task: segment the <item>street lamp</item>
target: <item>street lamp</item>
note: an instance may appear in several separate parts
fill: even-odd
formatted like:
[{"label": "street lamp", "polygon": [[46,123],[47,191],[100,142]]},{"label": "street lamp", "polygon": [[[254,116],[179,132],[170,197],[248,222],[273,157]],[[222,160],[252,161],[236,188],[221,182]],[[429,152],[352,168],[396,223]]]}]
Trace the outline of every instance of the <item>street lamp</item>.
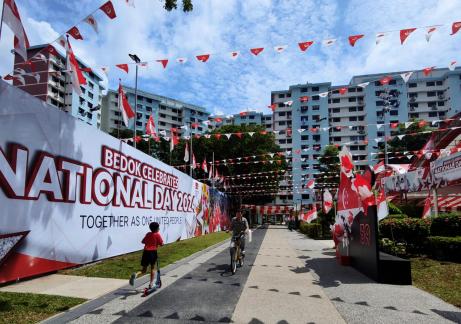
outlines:
[{"label": "street lamp", "polygon": [[135,83],[135,110],[134,129],[134,145],[135,149],[137,145],[136,141],[136,139],[137,133],[136,135],[137,113],[137,89],[138,69],[138,65],[141,61],[139,57],[135,54],[129,54],[129,56],[136,64]]},{"label": "street lamp", "polygon": [[383,107],[384,129],[385,159],[385,165],[388,165],[388,148],[386,136],[387,134],[387,128],[386,120],[387,113],[391,112],[391,108],[398,108],[400,104],[398,97],[401,93],[397,90],[393,90],[385,89],[379,96],[384,102]]}]

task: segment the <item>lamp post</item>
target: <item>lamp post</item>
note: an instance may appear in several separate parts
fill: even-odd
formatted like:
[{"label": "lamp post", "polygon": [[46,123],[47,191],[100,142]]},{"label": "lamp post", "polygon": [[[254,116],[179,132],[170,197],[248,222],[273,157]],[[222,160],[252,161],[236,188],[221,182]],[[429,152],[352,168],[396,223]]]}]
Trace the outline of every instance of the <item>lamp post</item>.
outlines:
[{"label": "lamp post", "polygon": [[136,130],[137,118],[137,90],[138,70],[138,65],[141,61],[139,57],[135,54],[129,54],[129,57],[136,63],[135,74],[135,110],[134,129],[134,145],[135,149],[137,147],[136,138],[137,134]]},{"label": "lamp post", "polygon": [[387,132],[387,125],[386,123],[387,119],[387,115],[391,110],[391,108],[398,108],[400,103],[397,99],[400,93],[398,90],[391,90],[385,89],[380,95],[384,102],[383,107],[384,130],[384,134],[385,164],[387,167],[388,163],[388,155]]}]

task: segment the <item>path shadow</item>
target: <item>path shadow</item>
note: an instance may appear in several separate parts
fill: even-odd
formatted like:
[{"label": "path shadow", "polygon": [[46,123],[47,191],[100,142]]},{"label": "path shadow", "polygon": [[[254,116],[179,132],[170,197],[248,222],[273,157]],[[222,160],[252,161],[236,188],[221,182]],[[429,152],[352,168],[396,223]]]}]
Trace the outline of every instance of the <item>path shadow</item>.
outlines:
[{"label": "path shadow", "polygon": [[457,323],[461,323],[461,312],[450,311],[446,311],[435,309],[431,309],[433,312],[444,318],[454,322]]}]

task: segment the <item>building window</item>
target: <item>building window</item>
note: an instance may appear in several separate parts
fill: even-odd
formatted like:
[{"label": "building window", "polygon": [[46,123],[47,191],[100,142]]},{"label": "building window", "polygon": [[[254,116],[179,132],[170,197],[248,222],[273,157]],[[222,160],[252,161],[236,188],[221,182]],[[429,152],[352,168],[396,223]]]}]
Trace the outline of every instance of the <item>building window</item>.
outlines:
[{"label": "building window", "polygon": [[340,99],[338,98],[334,98],[333,100],[332,98],[332,103],[340,103]]},{"label": "building window", "polygon": [[312,96],[312,100],[314,101],[318,101],[319,100],[319,96],[315,95],[316,96]]},{"label": "building window", "polygon": [[301,138],[302,141],[308,141],[309,139],[309,135],[302,135]]},{"label": "building window", "polygon": [[307,88],[305,86],[303,89],[302,87],[300,91],[303,92],[307,92]]},{"label": "building window", "polygon": [[285,94],[279,94],[279,96],[277,97],[281,98],[285,98]]},{"label": "building window", "polygon": [[390,113],[391,116],[397,116],[398,114],[398,110],[391,110]]},{"label": "building window", "polygon": [[384,102],[382,101],[376,101],[376,106],[383,106],[384,104]]},{"label": "building window", "polygon": [[340,113],[340,108],[333,108],[332,111],[334,113]]},{"label": "building window", "polygon": [[279,121],[278,124],[279,122],[279,126],[283,126],[287,124],[286,123],[285,121]]},{"label": "building window", "polygon": [[285,116],[286,114],[286,112],[279,112],[278,115],[281,116]]},{"label": "building window", "polygon": [[312,88],[313,93],[315,91],[319,91],[319,87],[315,86],[313,87]]},{"label": "building window", "polygon": [[356,112],[357,110],[357,108],[355,107],[349,107],[348,111],[349,109],[349,112]]},{"label": "building window", "polygon": [[443,106],[446,104],[442,101],[438,101],[437,104],[437,106]]},{"label": "building window", "polygon": [[429,117],[437,117],[438,115],[438,113],[436,112],[429,112]]},{"label": "building window", "polygon": [[279,144],[286,144],[286,139],[279,139]]},{"label": "building window", "polygon": [[352,97],[348,98],[348,101],[351,102],[356,102],[357,100],[357,98],[355,97]]},{"label": "building window", "polygon": [[321,108],[320,107],[319,105],[313,105],[312,108],[312,110],[317,111]]},{"label": "building window", "polygon": [[436,85],[438,86],[442,86],[443,85],[443,81],[436,81]]},{"label": "building window", "polygon": [[434,91],[430,91],[432,92],[427,92],[427,96],[430,97],[435,97],[436,96],[436,92]]},{"label": "building window", "polygon": [[351,116],[353,117],[349,117],[349,121],[357,121],[357,117],[355,116]]},{"label": "building window", "polygon": [[416,88],[417,87],[417,83],[409,83],[408,86],[410,88]]},{"label": "building window", "polygon": [[256,116],[253,115],[249,116],[249,119],[255,119],[255,117]]},{"label": "building window", "polygon": [[426,86],[429,87],[435,86],[435,82],[433,81],[428,81],[430,82],[426,82]]}]

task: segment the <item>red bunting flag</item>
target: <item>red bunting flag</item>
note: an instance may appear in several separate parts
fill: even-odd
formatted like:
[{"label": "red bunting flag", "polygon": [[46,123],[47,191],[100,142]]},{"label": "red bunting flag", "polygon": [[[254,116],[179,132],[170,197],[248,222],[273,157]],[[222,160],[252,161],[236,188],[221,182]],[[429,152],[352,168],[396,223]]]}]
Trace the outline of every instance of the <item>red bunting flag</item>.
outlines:
[{"label": "red bunting flag", "polygon": [[116,15],[115,10],[111,1],[108,1],[99,8],[100,9],[111,19],[117,18],[116,17]]},{"label": "red bunting flag", "polygon": [[236,135],[236,136],[241,139],[242,137],[242,133],[240,132],[238,132],[234,134]]},{"label": "red bunting flag", "polygon": [[399,123],[392,123],[390,124],[391,128],[393,128],[394,129],[398,127]]},{"label": "red bunting flag", "polygon": [[152,137],[156,137],[157,135],[155,129],[155,123],[153,117],[153,115],[152,114],[149,118],[148,122],[146,124],[146,134],[152,136]]},{"label": "red bunting flag", "polygon": [[305,41],[307,42],[302,42],[298,43],[300,50],[304,52],[305,51],[315,42],[312,41]]},{"label": "red bunting flag", "polygon": [[222,122],[222,118],[216,117],[218,118],[214,118],[214,121],[217,123],[221,123]]},{"label": "red bunting flag", "polygon": [[262,135],[266,135],[267,133],[267,131],[260,131],[261,136]]},{"label": "red bunting flag", "polygon": [[343,95],[347,92],[347,88],[345,87],[343,87],[339,89],[339,94]]},{"label": "red bunting flag", "polygon": [[206,163],[206,159],[205,157],[202,163],[202,170],[206,173],[208,173],[207,162]]},{"label": "red bunting flag", "polygon": [[426,67],[428,68],[424,68],[423,71],[424,76],[426,76],[426,77],[433,71],[434,67]]},{"label": "red bunting flag", "polygon": [[217,134],[214,134],[217,139],[219,140],[220,139],[222,135],[219,133],[215,133]]},{"label": "red bunting flag", "polygon": [[318,128],[316,127],[314,127],[310,129],[312,133],[317,133],[318,132]]},{"label": "red bunting flag", "polygon": [[126,72],[127,74],[129,70],[128,64],[118,64],[115,66]]},{"label": "red bunting flag", "polygon": [[362,34],[358,35],[356,35],[350,36],[348,37],[350,45],[353,47],[354,47],[356,42],[360,39],[364,37],[364,35]]},{"label": "red bunting flag", "polygon": [[70,44],[69,40],[67,40],[67,49],[66,47],[67,55],[67,61],[66,63],[67,67],[70,71],[71,82],[72,86],[76,93],[80,95],[82,94],[81,85],[86,85],[87,83],[85,77],[84,77],[82,72],[76,59]]},{"label": "red bunting flag", "polygon": [[141,142],[142,138],[141,136],[135,136],[134,139],[135,142],[137,143]]},{"label": "red bunting flag", "polygon": [[239,56],[240,52],[238,51],[232,51],[234,52],[230,52],[231,58],[235,60]]},{"label": "red bunting flag", "polygon": [[242,116],[246,116],[247,114],[247,112],[240,112],[239,115]]},{"label": "red bunting flag", "polygon": [[308,102],[309,98],[309,96],[301,96],[299,99],[300,102]]},{"label": "red bunting flag", "polygon": [[202,62],[207,62],[210,57],[210,54],[202,54],[204,55],[200,55],[196,56],[197,60],[198,60]]},{"label": "red bunting flag", "polygon": [[416,30],[416,28],[411,28],[407,29],[404,29],[400,30],[400,39],[402,46],[403,44],[410,34]]},{"label": "red bunting flag", "polygon": [[454,22],[452,25],[452,31],[451,35],[453,35],[457,33],[461,28],[461,22]]},{"label": "red bunting flag", "polygon": [[392,77],[390,76],[386,76],[381,79],[380,80],[380,84],[384,86],[384,85],[388,85],[389,83],[392,79]]},{"label": "red bunting flag", "polygon": [[197,128],[199,124],[195,122],[191,124],[191,128],[197,129],[195,128]]},{"label": "red bunting flag", "polygon": [[27,54],[27,50],[30,45],[23,25],[21,20],[19,11],[14,0],[5,0],[3,4],[4,9],[2,15],[2,19],[5,24],[10,28],[14,35],[14,48],[18,54],[22,57],[25,62],[28,59]]},{"label": "red bunting flag", "polygon": [[74,26],[75,27],[73,27],[66,32],[74,38],[74,39],[79,40],[83,40],[83,38],[78,28]]},{"label": "red bunting flag", "polygon": [[275,103],[268,106],[268,108],[269,108],[274,112],[277,106]]},{"label": "red bunting flag", "polygon": [[161,63],[164,69],[166,68],[169,60],[167,59],[164,59],[160,60],[155,60],[160,63]]},{"label": "red bunting flag", "polygon": [[58,56],[59,55],[57,51],[54,46],[50,45],[48,45],[46,49],[48,52],[54,56]]},{"label": "red bunting flag", "polygon": [[122,113],[123,120],[126,127],[128,127],[129,119],[131,119],[135,117],[135,115],[130,105],[129,104],[122,87],[121,83],[119,84],[118,95],[118,106]]},{"label": "red bunting flag", "polygon": [[426,126],[427,124],[427,123],[425,120],[421,120],[418,124],[418,126],[422,128]]},{"label": "red bunting flag", "polygon": [[306,185],[306,188],[311,189],[311,190],[314,189],[315,185],[315,181],[316,180],[312,179],[308,181]]},{"label": "red bunting flag", "polygon": [[328,213],[331,209],[333,206],[333,198],[331,194],[328,189],[326,189],[323,195],[324,205],[323,204],[324,213]]},{"label": "red bunting flag", "polygon": [[260,54],[264,49],[265,48],[254,48],[250,49],[250,52],[254,55],[256,56]]}]

